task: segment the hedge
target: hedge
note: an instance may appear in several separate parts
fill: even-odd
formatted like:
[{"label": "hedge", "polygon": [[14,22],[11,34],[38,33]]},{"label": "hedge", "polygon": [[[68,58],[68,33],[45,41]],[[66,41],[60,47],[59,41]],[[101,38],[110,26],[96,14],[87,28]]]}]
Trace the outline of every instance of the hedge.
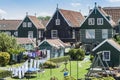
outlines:
[{"label": "hedge", "polygon": [[1,72],[0,70],[0,79],[4,78],[9,77],[13,74],[12,73],[11,71],[2,70]]},{"label": "hedge", "polygon": [[42,65],[46,68],[53,68],[57,67],[57,64],[53,62],[49,61],[47,61]]},{"label": "hedge", "polygon": [[0,52],[0,66],[5,66],[9,63],[10,59],[10,54],[6,52]]},{"label": "hedge", "polygon": [[67,61],[70,59],[70,56],[62,56],[64,57],[53,58],[48,61],[51,61],[55,63],[59,63]]}]

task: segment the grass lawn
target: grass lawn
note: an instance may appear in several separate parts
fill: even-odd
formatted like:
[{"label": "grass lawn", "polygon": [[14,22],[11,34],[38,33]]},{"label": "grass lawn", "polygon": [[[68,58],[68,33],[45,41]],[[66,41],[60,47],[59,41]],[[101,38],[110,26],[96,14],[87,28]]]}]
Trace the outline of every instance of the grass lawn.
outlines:
[{"label": "grass lawn", "polygon": [[[45,69],[45,73],[44,74],[42,73],[35,74],[38,76],[35,78],[30,78],[29,80],[50,80],[50,76],[51,77],[55,76],[56,77],[60,80],[63,80],[64,79],[63,72],[61,72],[64,68],[65,67],[63,63],[59,68],[52,69],[52,75],[50,75],[50,69]],[[87,70],[90,66],[91,62],[89,61],[79,61],[79,62],[78,66],[79,64],[78,68],[79,66],[79,71],[78,72],[79,72],[78,76],[80,76],[78,78],[84,78],[84,76],[87,72]],[[77,63],[76,61],[71,61],[71,76],[74,76],[72,77],[77,78]],[[70,72],[70,63],[67,64],[67,68]],[[20,79],[7,78],[7,80],[20,80]],[[23,80],[27,80],[29,79],[23,78],[25,79],[21,79]]]}]

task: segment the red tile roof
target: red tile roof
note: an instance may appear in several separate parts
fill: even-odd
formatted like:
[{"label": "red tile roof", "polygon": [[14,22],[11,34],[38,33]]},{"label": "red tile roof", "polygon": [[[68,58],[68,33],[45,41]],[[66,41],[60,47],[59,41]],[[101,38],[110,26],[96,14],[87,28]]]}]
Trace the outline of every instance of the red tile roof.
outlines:
[{"label": "red tile roof", "polygon": [[104,7],[103,10],[109,15],[110,15],[115,23],[118,23],[118,21],[120,18],[120,7]]},{"label": "red tile roof", "polygon": [[[51,45],[57,48],[64,47],[69,47],[70,45],[61,41],[60,39],[47,39],[43,41],[46,41]],[[41,41],[41,43],[42,43],[42,42]]]},{"label": "red tile roof", "polygon": [[63,16],[69,24],[71,27],[80,27],[80,25],[83,21],[85,19],[83,15],[79,12],[68,10],[59,9],[59,10]]},{"label": "red tile roof", "polygon": [[22,20],[0,20],[0,30],[17,30],[17,29],[19,25]]},{"label": "red tile roof", "polygon": [[[99,7],[98,8],[102,14],[106,17],[110,16],[109,15],[109,14],[106,13],[103,8]],[[113,19],[109,19],[111,20],[108,20],[113,27],[115,27],[116,24]]]},{"label": "red tile roof", "polygon": [[35,40],[34,39],[26,38],[16,38],[18,44],[35,44]]},{"label": "red tile roof", "polygon": [[43,24],[42,25],[41,21],[38,20],[36,16],[28,16],[28,17],[33,23],[36,27],[36,28],[40,29],[44,29],[45,28]]}]

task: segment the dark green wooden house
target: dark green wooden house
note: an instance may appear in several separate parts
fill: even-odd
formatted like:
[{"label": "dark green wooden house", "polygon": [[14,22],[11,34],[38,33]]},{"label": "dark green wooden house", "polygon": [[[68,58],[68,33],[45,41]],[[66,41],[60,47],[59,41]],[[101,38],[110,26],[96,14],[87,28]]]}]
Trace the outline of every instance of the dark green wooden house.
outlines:
[{"label": "dark green wooden house", "polygon": [[[81,24],[80,31],[80,41],[84,44],[85,44],[92,46],[88,48],[92,48],[94,47],[106,39],[112,38],[114,34],[113,29],[115,23],[114,22],[109,16],[110,15],[107,15],[101,7],[97,7],[96,4],[95,5],[94,9],[90,10],[90,14],[86,17],[85,21]],[[91,52],[91,49],[88,49],[88,51],[90,50]]]},{"label": "dark green wooden house", "polygon": [[17,29],[22,20],[10,20],[2,19],[4,20],[0,20],[0,32],[4,32],[11,36],[17,37],[18,36],[18,32]]},{"label": "dark green wooden house", "polygon": [[44,35],[43,37],[45,27],[44,26],[37,18],[38,17],[34,16],[26,15],[26,16],[20,24],[18,28],[18,37],[27,38],[36,38],[36,39],[41,41],[42,40],[43,40]]},{"label": "dark green wooden house", "polygon": [[[120,64],[120,45],[112,39],[107,39],[105,40],[98,45],[93,49],[92,50],[92,54],[93,52],[94,56],[99,52],[101,53],[99,54],[101,58],[101,59],[105,65],[106,67],[105,60],[107,62],[110,67],[118,67]],[[100,66],[101,65],[99,62],[95,65],[99,65]]]},{"label": "dark green wooden house", "polygon": [[39,45],[39,50],[45,50],[49,52],[49,54],[47,54],[47,58],[51,58],[49,57],[53,58],[57,57],[64,56],[65,48],[69,47],[71,46],[63,42],[59,39],[46,39],[42,41]]}]

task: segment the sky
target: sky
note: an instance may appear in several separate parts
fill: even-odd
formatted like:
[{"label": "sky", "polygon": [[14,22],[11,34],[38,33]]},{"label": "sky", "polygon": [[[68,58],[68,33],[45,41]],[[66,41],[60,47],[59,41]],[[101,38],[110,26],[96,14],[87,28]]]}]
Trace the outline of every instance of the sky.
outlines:
[{"label": "sky", "polygon": [[28,15],[35,15],[36,12],[36,16],[52,16],[54,13],[56,9],[57,3],[58,5],[58,7],[62,9],[77,11],[79,11],[84,15],[88,15],[89,9],[95,8],[93,7],[96,5],[94,5],[96,1],[98,3],[96,4],[102,7],[120,7],[120,0],[0,0],[0,19],[24,19],[25,15],[26,17],[26,12],[28,12]]}]

